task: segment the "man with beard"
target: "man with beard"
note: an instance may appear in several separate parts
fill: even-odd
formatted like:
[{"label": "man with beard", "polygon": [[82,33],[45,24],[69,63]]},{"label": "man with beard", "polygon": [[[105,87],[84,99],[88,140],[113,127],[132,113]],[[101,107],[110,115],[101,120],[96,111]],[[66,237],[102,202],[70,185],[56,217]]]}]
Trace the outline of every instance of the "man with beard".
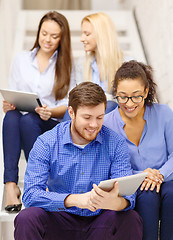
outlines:
[{"label": "man with beard", "polygon": [[16,240],[39,240],[43,239],[54,240],[82,239],[99,240],[106,239],[113,240],[117,239],[130,240],[138,240],[142,239],[142,223],[138,214],[133,210],[135,203],[135,195],[123,197],[118,195],[119,191],[118,183],[115,183],[113,189],[109,192],[105,192],[97,186],[101,180],[124,176],[132,174],[127,145],[124,139],[111,130],[104,126],[102,126],[107,102],[105,94],[101,87],[91,82],[83,82],[70,91],[69,98],[69,113],[71,120],[59,124],[51,130],[38,137],[30,153],[25,176],[23,202],[26,208],[19,213],[15,220],[15,231],[14,235]]}]

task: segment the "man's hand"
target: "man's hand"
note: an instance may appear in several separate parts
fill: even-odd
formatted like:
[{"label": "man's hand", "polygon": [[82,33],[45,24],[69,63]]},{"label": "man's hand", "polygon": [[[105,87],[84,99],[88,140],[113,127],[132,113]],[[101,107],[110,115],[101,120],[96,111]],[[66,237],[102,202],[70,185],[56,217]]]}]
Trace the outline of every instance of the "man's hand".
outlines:
[{"label": "man's hand", "polygon": [[118,195],[119,191],[119,189],[118,182],[115,182],[112,190],[108,192],[104,191],[101,189],[95,184],[93,184],[93,188],[91,192],[90,200],[89,201],[89,205],[95,208],[96,209],[106,209],[118,211],[122,210],[128,207],[129,206],[129,202],[125,199],[122,197]]},{"label": "man's hand", "polygon": [[91,192],[86,192],[88,193],[78,194],[71,194],[67,196],[64,202],[64,204],[66,208],[73,207],[75,206],[76,207],[83,209],[88,209],[93,212],[95,212],[97,209],[96,208],[91,205],[93,204],[89,204],[90,202],[90,200]]},{"label": "man's hand", "polygon": [[161,175],[159,170],[148,168],[142,172],[148,172],[148,175],[147,176],[141,185],[140,191],[141,189],[141,191],[146,190],[147,192],[150,188],[151,191],[153,191],[155,187],[156,189],[157,194],[160,190],[160,187],[162,183],[164,180],[163,175]]},{"label": "man's hand", "polygon": [[50,119],[52,114],[51,113],[51,108],[49,108],[45,105],[41,106],[43,107],[38,107],[35,109],[36,113],[38,113],[41,119],[45,121],[49,120]]},{"label": "man's hand", "polygon": [[95,184],[93,184],[93,189],[89,192],[82,194],[71,194],[67,196],[64,202],[64,204],[66,208],[73,207],[77,207],[83,209],[88,209],[93,212],[94,212],[98,209],[106,209],[118,211],[122,210],[128,207],[129,205],[129,201],[124,198],[120,196],[118,196],[119,190],[118,182],[117,181],[114,185],[113,189],[109,192],[104,191],[101,189]]}]

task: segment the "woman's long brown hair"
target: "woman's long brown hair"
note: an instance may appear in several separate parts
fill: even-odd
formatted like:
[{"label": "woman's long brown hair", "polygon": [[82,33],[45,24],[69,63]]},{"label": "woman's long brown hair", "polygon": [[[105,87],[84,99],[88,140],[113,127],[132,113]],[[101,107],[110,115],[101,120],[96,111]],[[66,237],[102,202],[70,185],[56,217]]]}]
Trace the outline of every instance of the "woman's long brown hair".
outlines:
[{"label": "woman's long brown hair", "polygon": [[61,37],[60,42],[58,48],[57,47],[58,53],[57,58],[55,66],[55,78],[54,82],[53,91],[56,100],[58,100],[62,99],[66,96],[69,89],[71,73],[72,65],[71,43],[70,31],[68,22],[66,18],[61,14],[55,11],[51,11],[44,15],[40,21],[38,28],[36,40],[32,49],[30,50],[32,50],[37,47],[39,47],[39,36],[41,27],[43,23],[44,22],[48,20],[52,20],[56,22],[60,26],[61,30]]}]

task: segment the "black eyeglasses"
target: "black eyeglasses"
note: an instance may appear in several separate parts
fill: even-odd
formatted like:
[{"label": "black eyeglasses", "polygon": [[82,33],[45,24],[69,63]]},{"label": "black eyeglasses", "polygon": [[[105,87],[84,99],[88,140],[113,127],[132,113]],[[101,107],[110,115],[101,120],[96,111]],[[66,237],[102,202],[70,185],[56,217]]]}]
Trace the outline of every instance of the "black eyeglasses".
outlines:
[{"label": "black eyeglasses", "polygon": [[129,97],[127,96],[117,96],[115,97],[118,103],[123,103],[124,104],[128,102],[130,98],[132,102],[135,103],[141,103],[143,101],[145,94],[144,92],[144,95],[136,96]]}]

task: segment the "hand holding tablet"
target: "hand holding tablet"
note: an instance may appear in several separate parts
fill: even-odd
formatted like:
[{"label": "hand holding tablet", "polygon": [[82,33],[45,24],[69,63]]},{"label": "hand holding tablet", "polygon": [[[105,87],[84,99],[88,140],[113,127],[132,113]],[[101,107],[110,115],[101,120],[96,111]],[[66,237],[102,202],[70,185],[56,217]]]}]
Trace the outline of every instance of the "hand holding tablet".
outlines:
[{"label": "hand holding tablet", "polygon": [[115,182],[118,182],[119,186],[119,195],[122,196],[126,196],[134,194],[143,181],[147,175],[149,173],[145,172],[143,173],[141,173],[133,175],[123,177],[119,178],[104,180],[106,181],[101,181],[98,186],[99,187],[103,190],[106,191],[110,191],[113,187]]},{"label": "hand holding tablet", "polygon": [[1,94],[6,102],[13,104],[18,110],[23,111],[30,112],[34,112],[36,107],[40,106],[41,107],[42,105],[39,98],[38,97],[36,93],[23,92],[19,91],[9,90],[4,89],[0,89]]}]

